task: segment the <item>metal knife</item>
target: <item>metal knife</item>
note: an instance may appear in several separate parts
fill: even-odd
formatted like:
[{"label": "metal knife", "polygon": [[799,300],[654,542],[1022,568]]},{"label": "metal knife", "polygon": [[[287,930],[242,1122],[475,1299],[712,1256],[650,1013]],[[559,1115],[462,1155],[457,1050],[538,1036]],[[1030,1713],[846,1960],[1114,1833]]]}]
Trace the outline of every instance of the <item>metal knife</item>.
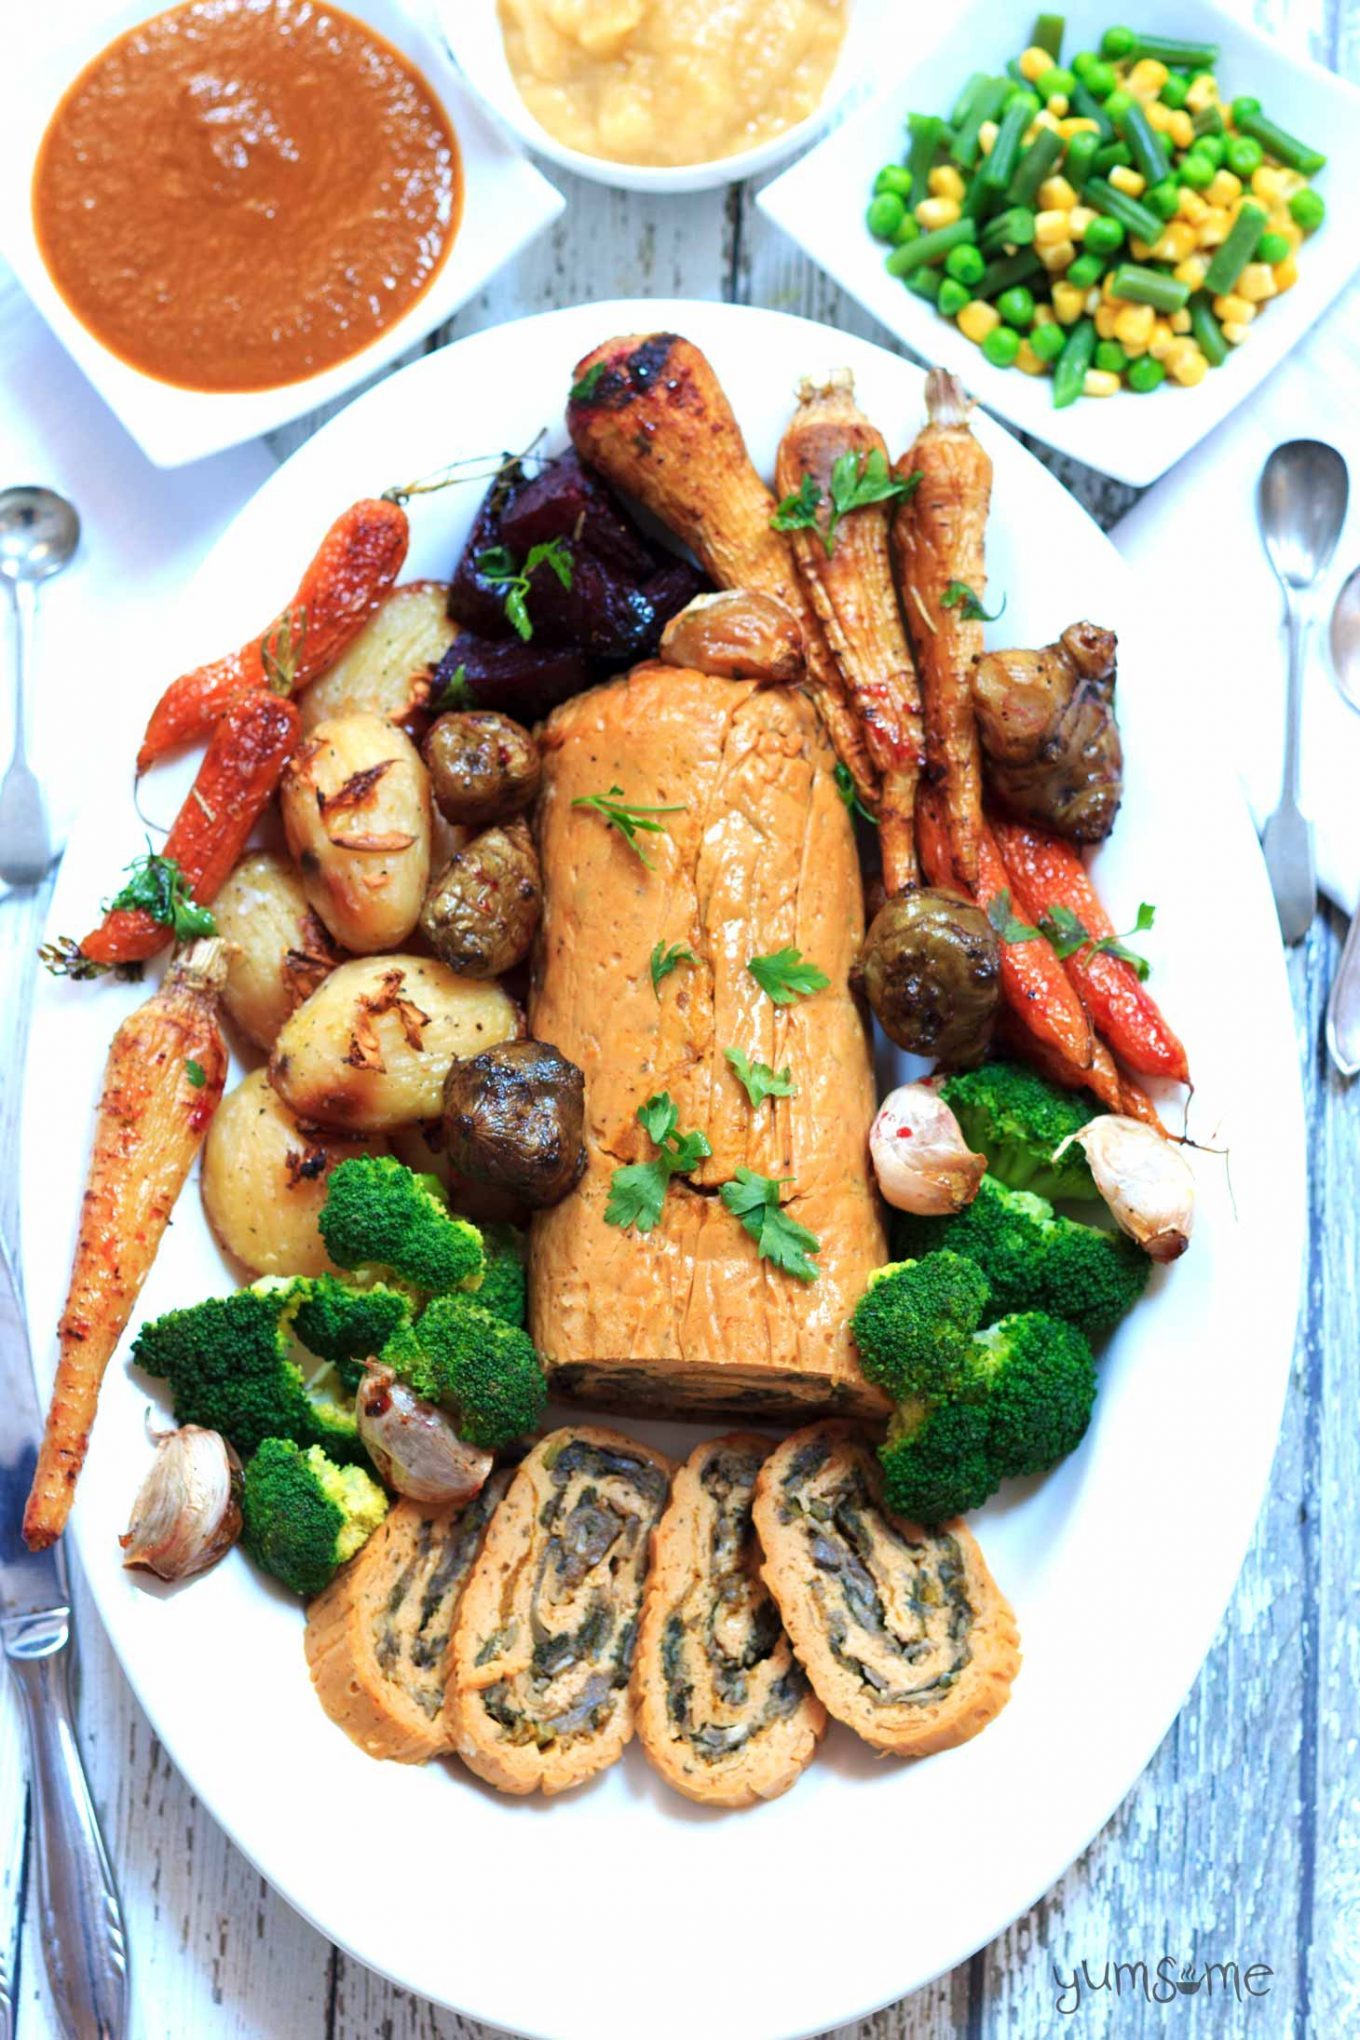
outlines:
[{"label": "metal knife", "polygon": [[[21,1522],[43,1428],[18,1278],[9,1247],[0,1237],[0,1645],[16,1684],[27,1733],[35,1874],[40,1936],[56,2015],[66,2040],[124,2040],[128,2017],[127,1953],[119,1899],[79,1752],[71,1704],[70,1671],[73,1648],[68,1584],[60,1546],[34,1554],[23,1543]],[[12,2033],[14,2012],[6,1989],[0,1985],[0,2040]]]}]

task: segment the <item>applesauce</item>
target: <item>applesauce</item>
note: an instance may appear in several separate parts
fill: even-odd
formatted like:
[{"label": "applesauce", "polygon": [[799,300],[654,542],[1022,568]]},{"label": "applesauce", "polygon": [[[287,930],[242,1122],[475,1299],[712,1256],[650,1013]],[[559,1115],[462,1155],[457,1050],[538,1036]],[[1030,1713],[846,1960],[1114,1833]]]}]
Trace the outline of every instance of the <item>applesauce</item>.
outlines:
[{"label": "applesauce", "polygon": [[678,167],[722,158],[759,145],[804,119],[817,107],[828,85],[844,37],[849,0],[498,0],[509,67],[528,109],[555,139],[585,154],[639,166]]}]

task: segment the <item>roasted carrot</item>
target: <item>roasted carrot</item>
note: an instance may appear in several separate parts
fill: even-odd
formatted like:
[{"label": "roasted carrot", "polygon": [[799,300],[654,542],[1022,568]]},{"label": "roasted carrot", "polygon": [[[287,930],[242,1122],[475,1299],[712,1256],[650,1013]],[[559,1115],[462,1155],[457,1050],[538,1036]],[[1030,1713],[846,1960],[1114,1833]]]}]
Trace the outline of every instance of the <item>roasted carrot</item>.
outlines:
[{"label": "roasted carrot", "polygon": [[919,791],[915,806],[915,824],[920,862],[928,884],[937,887],[959,887],[959,880],[954,866],[952,849],[943,799],[939,789],[933,785],[923,785]]},{"label": "roasted carrot", "polygon": [[23,1527],[29,1548],[50,1546],[64,1528],[86,1452],[103,1374],[127,1323],[177,1198],[222,1094],[228,1057],[217,1019],[217,1001],[227,971],[226,945],[216,939],[197,943],[171,966],[158,992],[124,1021],[114,1036],[106,1065],[72,1275],[59,1330],[59,1362]]},{"label": "roasted carrot", "polygon": [[1090,1012],[1094,1024],[1123,1064],[1140,1075],[1168,1077],[1189,1082],[1186,1052],[1129,962],[1094,946],[1117,933],[1099,899],[1082,858],[1072,843],[1029,825],[997,819],[991,825],[1020,911],[1035,924],[1055,907],[1066,908],[1081,924],[1092,941],[1064,959],[1064,968]]},{"label": "roasted carrot", "polygon": [[289,604],[261,634],[236,651],[179,677],[166,690],[151,715],[136,762],[139,773],[171,749],[207,737],[228,705],[269,681],[271,664],[286,667],[293,692],[304,687],[334,661],[356,635],[397,580],[409,543],[409,523],[402,505],[383,499],[363,499],[350,507],[333,523]]},{"label": "roasted carrot", "polygon": [[[812,521],[789,526],[799,577],[822,628],[847,700],[860,725],[868,754],[881,779],[878,821],[885,887],[890,894],[901,892],[920,876],[912,818],[924,744],[920,688],[896,599],[889,545],[891,503],[904,484],[889,472],[885,440],[855,404],[853,376],[843,369],[823,385],[803,382],[796,411],[780,443],[775,470],[776,494],[795,503],[811,482],[819,500]],[[836,485],[847,472],[865,501],[843,514]]]},{"label": "roasted carrot", "polygon": [[[276,788],[284,766],[299,742],[300,718],[296,703],[261,687],[231,702],[215,727],[195,782],[167,837],[162,855],[176,862],[196,903],[206,906],[229,875],[257,819]],[[82,954],[95,964],[116,965],[150,958],[171,940],[172,929],[143,909],[113,909],[81,945]]]},{"label": "roasted carrot", "polygon": [[981,757],[971,698],[972,668],[983,649],[983,624],[975,614],[986,587],[984,542],[991,487],[991,463],[967,424],[971,404],[957,378],[938,367],[927,373],[926,396],[929,421],[896,467],[901,479],[919,473],[920,480],[898,506],[892,525],[899,598],[915,650],[924,700],[927,763],[932,776],[944,786],[954,864],[970,887],[977,877],[982,813]]},{"label": "roasted carrot", "polygon": [[[1076,1070],[1089,1071],[1094,1057],[1094,1040],[1089,1017],[1049,942],[1036,933],[1023,940],[1007,941],[999,928],[1003,998],[1036,1041],[1056,1049]],[[1011,890],[1008,874],[991,830],[983,823],[978,835],[978,877],[976,894],[979,904],[991,911],[994,901]]]}]

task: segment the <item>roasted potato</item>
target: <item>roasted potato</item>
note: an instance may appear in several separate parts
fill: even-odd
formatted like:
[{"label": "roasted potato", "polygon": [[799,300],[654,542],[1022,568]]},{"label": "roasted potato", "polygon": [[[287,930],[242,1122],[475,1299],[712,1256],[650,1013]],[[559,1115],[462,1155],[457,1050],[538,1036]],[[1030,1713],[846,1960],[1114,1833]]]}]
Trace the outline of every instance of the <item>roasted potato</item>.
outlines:
[{"label": "roasted potato", "polygon": [[450,1164],[458,1176],[500,1187],[535,1209],[559,1203],[578,1180],[587,1160],[582,1138],[584,1122],[584,1077],[581,1069],[549,1044],[519,1039],[450,1066],[444,1086],[444,1134]]},{"label": "roasted potato", "polygon": [[448,584],[433,580],[410,581],[394,589],[344,653],[298,697],[303,730],[307,735],[321,722],[361,710],[400,724],[421,710],[429,699],[434,672],[457,632],[447,613]]},{"label": "roasted potato", "polygon": [[280,855],[255,851],[241,858],[212,904],[218,932],[227,941],[229,962],[223,999],[228,1018],[251,1042],[268,1051],[286,1019],[344,957],[309,903],[295,867]]},{"label": "roasted potato", "polygon": [[469,711],[440,716],[429,731],[423,748],[434,800],[443,816],[452,823],[479,829],[523,811],[536,797],[541,779],[541,763],[537,745],[528,731],[508,717],[489,711]]},{"label": "roasted potato", "polygon": [[358,711],[318,724],[290,761],[280,785],[280,803],[289,848],[299,865],[308,900],[337,941],[350,950],[368,955],[400,947],[415,926],[428,885],[431,849],[431,800],[428,774],[413,743],[399,728],[370,712]]},{"label": "roasted potato", "polygon": [[290,1109],[304,1119],[340,1129],[382,1132],[440,1116],[444,1082],[450,1063],[516,1037],[523,1031],[520,1010],[499,986],[458,976],[440,962],[404,953],[354,960],[338,968],[288,1020],[276,1040],[269,1070],[271,1082]]},{"label": "roasted potato", "polygon": [[222,1101],[209,1132],[203,1155],[201,1187],[205,1212],[219,1244],[255,1275],[315,1275],[332,1268],[318,1229],[318,1217],[326,1199],[329,1173],[342,1159],[374,1148],[300,1123],[271,1086],[265,1069],[253,1071]]},{"label": "roasted potato", "polygon": [[436,955],[453,969],[473,978],[494,978],[515,967],[529,952],[541,916],[542,888],[537,854],[526,823],[520,819],[482,831],[456,853],[432,885],[421,913],[420,929]]}]

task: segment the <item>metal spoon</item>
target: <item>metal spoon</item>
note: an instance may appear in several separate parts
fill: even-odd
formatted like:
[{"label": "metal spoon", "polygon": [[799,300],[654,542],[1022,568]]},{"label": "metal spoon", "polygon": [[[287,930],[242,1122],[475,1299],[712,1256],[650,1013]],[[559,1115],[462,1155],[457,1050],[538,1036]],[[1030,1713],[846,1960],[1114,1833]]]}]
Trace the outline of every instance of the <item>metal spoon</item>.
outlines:
[{"label": "metal spoon", "polygon": [[26,723],[28,672],[32,661],[39,583],[61,571],[69,562],[79,543],[80,525],[74,506],[56,492],[45,488],[23,486],[0,491],[0,575],[8,586],[13,609],[14,745],[11,762],[0,788],[0,878],[13,886],[35,886],[51,866],[55,854],[42,790],[26,759]]},{"label": "metal spoon", "polygon": [[[1329,993],[1324,1036],[1332,1062],[1344,1077],[1360,1075],[1360,910],[1353,916],[1335,980]],[[1345,582],[1333,610],[1330,627],[1330,651],[1338,690],[1351,706],[1360,710],[1360,568],[1356,568]]]},{"label": "metal spoon", "polygon": [[1349,473],[1337,450],[1318,441],[1298,440],[1276,447],[1264,465],[1258,491],[1258,519],[1265,547],[1284,594],[1289,628],[1289,655],[1284,759],[1280,802],[1264,827],[1262,846],[1285,942],[1293,944],[1305,936],[1317,908],[1312,826],[1298,807],[1303,666],[1311,614],[1300,599],[1314,584],[1330,562],[1346,516]]}]

